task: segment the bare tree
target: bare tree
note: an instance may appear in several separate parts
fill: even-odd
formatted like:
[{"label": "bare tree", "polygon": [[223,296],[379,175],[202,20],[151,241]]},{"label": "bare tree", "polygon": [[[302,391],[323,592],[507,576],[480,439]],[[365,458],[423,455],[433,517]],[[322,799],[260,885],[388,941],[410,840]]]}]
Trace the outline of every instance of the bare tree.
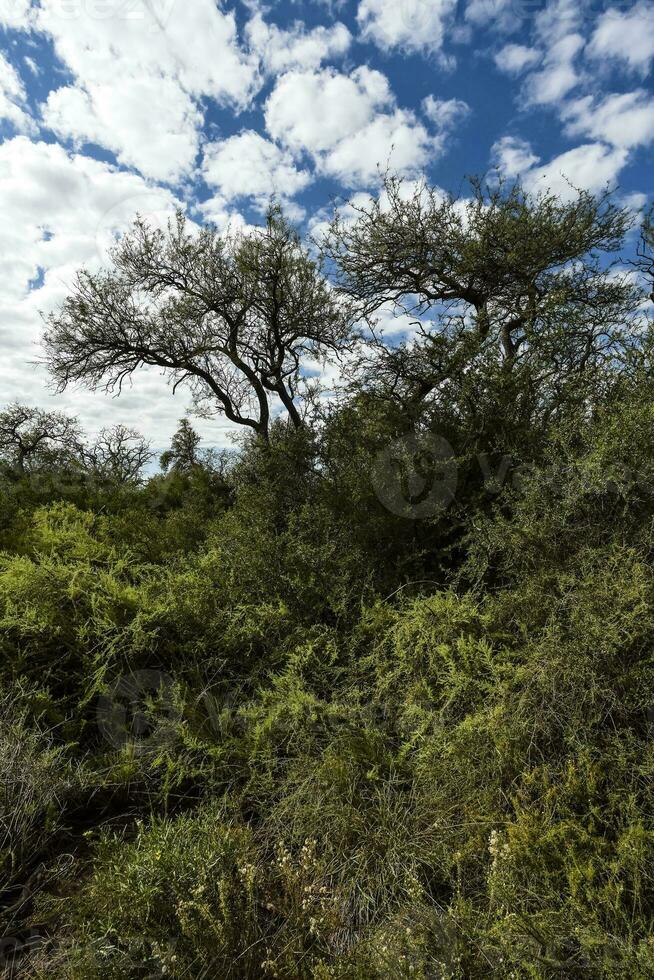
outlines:
[{"label": "bare tree", "polygon": [[94,443],[85,452],[87,463],[94,472],[102,478],[120,484],[134,483],[140,481],[144,467],[155,457],[149,444],[138,431],[121,424],[102,429]]},{"label": "bare tree", "polygon": [[298,235],[276,208],[271,208],[265,227],[242,233],[221,235],[211,226],[190,232],[181,211],[165,232],[152,229],[141,219],[113,251],[114,268],[96,275],[83,271],[78,275],[74,289],[59,311],[49,318],[45,339],[48,364],[60,391],[72,383],[82,383],[93,389],[115,391],[143,365],[159,366],[176,387],[184,381],[190,384],[198,412],[221,412],[233,423],[249,427],[266,441],[276,401],[281,403],[294,427],[303,425],[301,398],[305,383],[301,366],[303,357],[320,358],[343,347],[351,333],[347,304],[332,291],[319,268],[302,247]]},{"label": "bare tree", "polygon": [[58,412],[48,412],[13,402],[0,415],[0,457],[12,468],[22,475],[47,467],[78,461],[82,450],[82,435],[78,421]]}]

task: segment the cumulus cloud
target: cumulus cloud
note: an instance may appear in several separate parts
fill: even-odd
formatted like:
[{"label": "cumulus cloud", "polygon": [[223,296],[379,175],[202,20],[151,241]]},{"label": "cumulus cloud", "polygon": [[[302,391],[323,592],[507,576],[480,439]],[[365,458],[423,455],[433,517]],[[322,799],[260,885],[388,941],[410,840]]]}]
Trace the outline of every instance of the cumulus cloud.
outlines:
[{"label": "cumulus cloud", "polygon": [[649,71],[654,60],[654,3],[641,0],[629,10],[610,8],[600,16],[586,52],[591,58],[600,59],[610,58],[619,61],[631,69],[645,74]]},{"label": "cumulus cloud", "polygon": [[37,26],[52,37],[58,57],[84,82],[104,82],[123,73],[130,77],[138,77],[143,74],[176,78],[186,91],[196,95],[208,95],[222,103],[237,106],[247,105],[258,84],[255,60],[247,55],[239,46],[234,12],[221,12],[214,0],[194,0],[193,4],[181,4],[176,0],[138,0],[129,4],[122,0],[102,0],[103,16],[93,16],[92,4],[79,2],[79,12],[74,16],[63,12],[76,4],[62,4],[60,0],[42,0]]},{"label": "cumulus cloud", "polygon": [[290,72],[279,80],[267,101],[265,109],[266,127],[272,136],[297,152],[307,151],[312,154],[330,150],[340,141],[356,133],[369,122],[375,113],[394,102],[388,81],[382,73],[361,66],[349,75],[341,74],[330,68],[315,72]]},{"label": "cumulus cloud", "polygon": [[[138,78],[117,78],[109,83],[96,83],[85,87],[65,86],[51,93],[43,109],[43,122],[62,138],[70,138],[76,146],[94,142],[114,152],[119,162],[137,169],[143,174],[161,181],[175,181],[190,172],[194,165],[199,145],[199,132],[204,118],[195,103],[174,79],[144,75]],[[153,104],[157,104],[157,113],[152,112]]]},{"label": "cumulus cloud", "polygon": [[532,68],[539,63],[542,57],[542,53],[536,48],[518,44],[507,44],[495,54],[494,59],[495,63],[500,70],[508,74],[517,75],[527,69]]},{"label": "cumulus cloud", "polygon": [[648,144],[654,141],[654,98],[642,89],[622,94],[611,94],[600,100],[587,96],[569,103],[562,112],[563,117],[567,122],[566,130],[569,135],[585,135],[621,147],[629,148]]},{"label": "cumulus cloud", "polygon": [[528,67],[533,67],[537,62],[541,62],[540,70],[528,74],[523,90],[523,96],[527,103],[533,105],[557,105],[583,80],[576,62],[586,42],[581,32],[582,24],[581,5],[575,0],[552,0],[536,15],[534,30],[536,45],[530,48],[519,45],[509,46],[498,53],[495,60],[501,70],[516,74]]},{"label": "cumulus cloud", "polygon": [[561,38],[550,46],[544,56],[542,69],[531,74],[528,78],[526,88],[527,97],[531,103],[540,104],[559,103],[580,81],[574,62],[577,55],[584,46],[584,39],[580,34],[572,33]]},{"label": "cumulus cloud", "polygon": [[240,211],[231,206],[221,194],[216,194],[200,204],[198,208],[203,217],[204,221],[216,226],[220,232],[240,232],[252,227],[247,221]]},{"label": "cumulus cloud", "polygon": [[491,160],[502,175],[509,177],[517,177],[528,171],[534,165],[539,162],[539,158],[533,151],[530,143],[522,138],[511,136],[504,136],[493,144],[491,151]]},{"label": "cumulus cloud", "polygon": [[600,143],[588,143],[574,148],[557,156],[546,164],[535,165],[521,176],[527,188],[535,191],[548,189],[567,200],[576,193],[575,188],[584,189],[594,193],[602,191],[607,185],[613,186],[620,172],[628,161],[628,151],[621,147],[610,147]]},{"label": "cumulus cloud", "polygon": [[519,27],[520,18],[517,6],[512,0],[469,0],[465,13],[466,20],[474,24],[507,33]]},{"label": "cumulus cloud", "polygon": [[563,199],[569,199],[575,195],[578,188],[594,193],[600,192],[608,186],[614,186],[620,172],[628,161],[628,151],[623,147],[612,147],[600,142],[583,144],[556,156],[548,162],[542,163],[529,142],[518,137],[504,136],[492,146],[492,161],[502,175],[511,178],[519,178],[526,189],[534,192],[549,191],[558,195]]},{"label": "cumulus cloud", "polygon": [[291,154],[251,129],[220,142],[209,144],[205,149],[202,174],[209,185],[218,189],[220,196],[226,201],[241,198],[251,198],[263,210],[273,194],[283,200],[292,197],[307,186],[311,180],[310,174],[296,167]]},{"label": "cumulus cloud", "polygon": [[[390,213],[394,206],[386,187],[377,187],[373,192],[356,191],[335,205],[320,208],[309,216],[307,223],[311,239],[320,243],[329,231],[333,217],[337,217],[342,226],[351,227],[360,220],[362,210],[368,210],[375,201],[378,203],[382,214]],[[448,196],[447,192],[441,188],[430,183],[424,173],[412,178],[404,178],[395,185],[393,194],[398,196],[401,200],[410,201],[418,197],[426,208],[432,200],[444,202]],[[461,208],[460,213],[465,217],[465,209]],[[460,201],[454,206],[459,207]]]},{"label": "cumulus cloud", "polygon": [[432,94],[423,99],[422,106],[423,110],[428,119],[432,122],[438,131],[443,133],[450,130],[456,125],[464,120],[471,112],[470,106],[463,100],[454,98],[445,100],[436,99]]},{"label": "cumulus cloud", "polygon": [[185,6],[173,0],[140,0],[127,4],[122,0],[102,0],[102,4],[78,3],[62,4],[60,0],[44,0],[32,16],[31,25],[52,39],[57,56],[74,77],[74,83],[50,93],[43,111],[45,123],[62,138],[69,138],[76,143],[95,142],[114,152],[120,161],[158,180],[176,181],[189,172],[194,164],[203,117],[198,100],[207,96],[238,109],[247,105],[260,83],[256,56],[239,47],[234,13],[221,11],[213,0],[196,0]]},{"label": "cumulus cloud", "polygon": [[34,124],[26,108],[26,93],[23,83],[15,69],[0,51],[0,120],[7,120],[19,131],[29,132],[34,129]]},{"label": "cumulus cloud", "polygon": [[328,68],[317,72],[291,72],[281,77],[266,103],[265,114],[267,130],[273,138],[298,155],[309,154],[320,172],[337,178],[348,186],[365,185],[375,182],[380,168],[409,172],[421,169],[437,146],[434,140],[412,112],[397,107],[386,77],[377,71],[361,66],[348,76]]},{"label": "cumulus cloud", "polygon": [[357,17],[363,39],[372,42],[384,50],[399,48],[408,51],[430,50],[436,53],[442,49],[447,30],[452,25],[457,6],[457,0],[360,0]]},{"label": "cumulus cloud", "polygon": [[307,31],[303,23],[297,23],[289,30],[280,29],[277,25],[268,23],[264,19],[258,10],[247,24],[246,33],[250,46],[260,57],[266,70],[275,75],[294,68],[307,70],[316,69],[326,60],[343,56],[348,50],[352,42],[352,36],[344,23],[338,22],[329,27],[319,26]]},{"label": "cumulus cloud", "polygon": [[584,5],[577,0],[549,0],[538,13],[535,19],[535,28],[537,37],[545,46],[576,32],[581,26],[583,21]]},{"label": "cumulus cloud", "polygon": [[0,277],[0,291],[5,301],[14,302],[36,299],[28,287],[42,269],[45,285],[39,292],[39,303],[59,298],[68,287],[75,270],[83,264],[98,266],[106,258],[104,234],[114,234],[128,227],[138,211],[164,209],[172,215],[177,201],[167,190],[151,187],[138,175],[118,170],[87,156],[67,153],[60,145],[31,141],[22,135],[0,145],[0,190],[5,218],[0,229],[0,253],[3,257],[2,269],[6,272],[5,261],[12,263],[12,274]]},{"label": "cumulus cloud", "polygon": [[428,163],[431,151],[437,148],[426,129],[417,121],[413,113],[397,108],[393,113],[378,115],[362,129],[336,144],[322,159],[321,164],[324,172],[339,179],[345,185],[354,187],[374,183],[382,171],[387,169],[399,173],[412,173],[422,170]]}]

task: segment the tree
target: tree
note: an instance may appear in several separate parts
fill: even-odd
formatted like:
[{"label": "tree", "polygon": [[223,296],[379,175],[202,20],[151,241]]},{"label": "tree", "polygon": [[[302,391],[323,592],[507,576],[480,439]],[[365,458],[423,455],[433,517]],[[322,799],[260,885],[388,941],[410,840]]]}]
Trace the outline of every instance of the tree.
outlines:
[{"label": "tree", "polygon": [[49,412],[12,402],[0,415],[0,456],[9,467],[22,475],[46,468],[64,465],[80,459],[82,436],[78,421],[59,412]]},{"label": "tree", "polygon": [[350,332],[347,304],[333,292],[318,266],[302,247],[297,233],[277,208],[271,208],[265,227],[242,233],[220,235],[213,226],[190,231],[181,211],[165,232],[151,229],[141,218],[113,250],[113,269],[97,274],[81,271],[72,292],[59,311],[49,317],[45,338],[47,360],[60,392],[72,383],[82,383],[93,389],[116,390],[143,365],[159,366],[177,388],[183,381],[190,384],[197,409],[206,414],[221,412],[233,423],[249,427],[267,441],[272,414],[280,402],[294,428],[303,425],[301,396],[306,384],[301,368],[302,358],[321,358],[347,344]]},{"label": "tree", "polygon": [[201,438],[191,425],[187,417],[179,421],[179,426],[171,441],[171,447],[160,456],[160,466],[166,473],[170,470],[182,473],[191,473],[201,465],[201,456],[199,449]]},{"label": "tree", "polygon": [[[337,214],[322,248],[341,292],[357,305],[359,317],[370,326],[373,355],[363,365],[363,381],[381,395],[401,402],[417,416],[430,404],[474,405],[479,396],[474,380],[503,392],[507,406],[522,398],[530,413],[550,417],[567,397],[583,398],[593,383],[594,371],[622,356],[638,333],[632,327],[642,296],[627,274],[611,266],[611,257],[619,249],[631,220],[629,213],[613,204],[607,195],[596,197],[581,191],[569,202],[549,193],[530,195],[520,185],[488,187],[473,180],[471,197],[459,201],[425,185],[411,189],[397,179],[387,179],[383,196],[354,210],[354,220]],[[414,341],[388,345],[377,331],[377,320],[384,307],[413,319],[416,337]]]},{"label": "tree", "polygon": [[102,429],[93,445],[85,453],[87,461],[93,471],[102,478],[120,484],[136,483],[140,480],[144,468],[154,457],[149,444],[138,431],[121,424]]}]

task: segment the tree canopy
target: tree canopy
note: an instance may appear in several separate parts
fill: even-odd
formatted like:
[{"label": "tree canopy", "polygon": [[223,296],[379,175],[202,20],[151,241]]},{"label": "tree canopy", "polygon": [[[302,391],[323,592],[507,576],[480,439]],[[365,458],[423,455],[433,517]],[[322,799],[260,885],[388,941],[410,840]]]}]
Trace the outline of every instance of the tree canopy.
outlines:
[{"label": "tree canopy", "polygon": [[318,359],[347,345],[351,327],[348,310],[300,243],[299,236],[276,208],[271,208],[265,228],[221,234],[208,225],[192,231],[181,212],[165,233],[137,220],[132,233],[124,237],[113,250],[113,268],[96,274],[80,272],[74,289],[59,312],[50,316],[45,340],[48,362],[59,391],[76,382],[110,391],[117,389],[143,365],[160,368],[176,386],[189,383],[197,408],[209,414],[221,411],[230,422],[249,427],[264,440],[268,439],[273,403],[280,403],[294,427],[302,426],[302,405],[297,399],[308,383],[302,369],[302,358]]},{"label": "tree canopy", "polygon": [[81,430],[77,421],[60,412],[43,410],[17,403],[13,403],[0,413],[0,457],[9,467],[14,468],[21,474],[54,465],[58,462],[70,462],[78,453],[81,440]]},{"label": "tree canopy", "polygon": [[520,375],[520,386],[543,412],[555,412],[564,388],[594,386],[593,369],[626,356],[639,332],[638,312],[641,294],[627,268],[620,267],[617,255],[634,220],[627,210],[615,205],[608,194],[597,198],[583,191],[566,202],[550,193],[529,194],[519,184],[490,187],[474,180],[470,197],[457,200],[422,184],[412,188],[400,181],[388,179],[384,194],[335,218],[322,246],[340,290],[352,300],[360,315],[375,327],[375,317],[385,306],[414,318],[418,331],[417,342],[395,346],[375,341],[367,375],[376,387],[383,386],[389,396],[416,402],[455,397],[473,371],[493,372],[498,366],[507,385],[511,374]]}]

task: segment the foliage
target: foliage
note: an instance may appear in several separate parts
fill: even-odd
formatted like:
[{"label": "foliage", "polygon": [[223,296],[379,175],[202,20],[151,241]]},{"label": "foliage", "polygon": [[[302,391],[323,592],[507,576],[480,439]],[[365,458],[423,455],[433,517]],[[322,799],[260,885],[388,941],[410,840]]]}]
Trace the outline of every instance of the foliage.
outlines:
[{"label": "foliage", "polygon": [[[101,478],[53,459],[36,467],[8,468],[0,484],[0,722],[3,921],[6,975],[30,978],[206,977],[329,980],[648,978],[654,974],[654,496],[654,381],[648,299],[601,259],[617,250],[628,217],[605,199],[532,199],[520,189],[476,190],[466,206],[390,184],[387,199],[365,211],[358,229],[334,224],[342,287],[362,300],[405,299],[418,272],[425,305],[446,271],[486,292],[482,304],[456,328],[434,300],[435,321],[414,344],[367,346],[375,370],[354,370],[348,390],[300,427],[284,415],[245,437],[238,452],[219,458],[202,450],[188,419],[183,421],[159,473],[126,479],[109,466]],[[410,519],[389,509],[372,477],[381,460],[394,478],[388,450],[399,442],[405,467],[417,438],[448,440],[457,476],[453,500]],[[510,306],[514,315],[535,283],[539,300],[513,334],[522,353],[508,363],[500,329]],[[437,347],[446,381],[423,391],[420,379],[434,379]],[[421,460],[413,476],[431,486],[433,460]],[[580,337],[593,340],[587,358]]]},{"label": "foliage", "polygon": [[77,422],[58,412],[48,412],[15,403],[0,413],[0,461],[10,472],[14,471],[21,475],[55,466],[74,462],[79,454],[81,435]]}]

